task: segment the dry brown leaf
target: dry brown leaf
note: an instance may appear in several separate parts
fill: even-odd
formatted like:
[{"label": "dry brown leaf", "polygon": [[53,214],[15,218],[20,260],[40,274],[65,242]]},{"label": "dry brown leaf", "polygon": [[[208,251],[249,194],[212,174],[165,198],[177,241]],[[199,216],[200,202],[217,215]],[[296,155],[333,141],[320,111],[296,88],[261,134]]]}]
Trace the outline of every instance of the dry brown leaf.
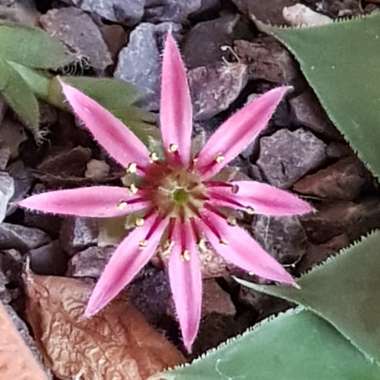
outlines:
[{"label": "dry brown leaf", "polygon": [[0,380],[47,380],[47,376],[37,363],[29,349],[19,334],[10,317],[2,304],[0,302]]},{"label": "dry brown leaf", "polygon": [[27,278],[27,316],[48,365],[57,377],[63,380],[79,379],[84,380],[143,380],[155,373],[184,361],[182,354],[165,338],[148,325],[141,313],[136,310],[132,305],[127,305],[125,299],[119,298],[96,316],[87,320],[83,318],[83,312],[92,287],[80,280],[60,277],[46,276],[40,276],[29,274]]}]

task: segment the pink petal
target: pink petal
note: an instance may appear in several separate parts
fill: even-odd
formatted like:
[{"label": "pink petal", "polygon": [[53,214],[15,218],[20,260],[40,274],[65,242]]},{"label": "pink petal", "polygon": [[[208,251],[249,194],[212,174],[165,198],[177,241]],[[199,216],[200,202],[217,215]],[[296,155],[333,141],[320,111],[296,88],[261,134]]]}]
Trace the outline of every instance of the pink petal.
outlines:
[{"label": "pink petal", "polygon": [[[202,296],[202,277],[198,253],[196,248],[195,235],[189,222],[182,224],[179,222],[174,226],[173,236],[174,246],[169,261],[169,276],[171,288],[182,333],[184,343],[187,350],[190,354],[192,345],[198,333],[201,316]],[[184,259],[183,254],[184,250],[187,250],[189,255],[188,260]],[[182,236],[184,241],[182,244]]]},{"label": "pink petal", "polygon": [[[293,285],[296,283],[289,273],[268,253],[243,229],[237,226],[231,226],[221,217],[211,212],[205,212],[202,216],[203,220],[198,222],[200,230],[203,232],[206,238],[217,252],[226,260],[247,271],[267,279]],[[212,229],[215,229],[220,236],[216,236]],[[213,226],[211,230],[209,226]]]},{"label": "pink petal", "polygon": [[254,181],[236,181],[230,183],[233,187],[210,187],[208,194],[211,198],[212,204],[222,206],[238,209],[243,209],[251,208],[256,213],[274,216],[287,215],[300,215],[312,212],[313,208],[306,202],[287,191],[279,189],[270,185]]},{"label": "pink petal", "polygon": [[[168,33],[166,40],[163,58],[161,94],[160,119],[161,131],[164,147],[168,156],[177,154],[183,165],[188,165],[190,158],[192,126],[192,106],[189,88],[187,80],[185,67],[175,41],[171,34],[172,33]],[[173,147],[177,148],[176,152],[170,153]]]},{"label": "pink petal", "polygon": [[138,194],[134,195],[130,195],[127,189],[122,187],[106,186],[93,186],[74,189],[62,190],[47,192],[31,196],[19,202],[18,205],[25,208],[49,213],[87,217],[113,217],[125,215],[131,212],[137,211],[145,208],[149,205],[148,201],[142,199]]},{"label": "pink petal", "polygon": [[224,166],[232,160],[248,146],[267,125],[272,115],[285,94],[291,87],[283,86],[271,90],[252,101],[222,124],[210,138],[199,154],[196,164],[196,167],[205,179],[211,177],[221,170]]},{"label": "pink petal", "polygon": [[76,114],[83,122],[90,131],[94,137],[99,143],[108,153],[112,157],[126,168],[130,163],[135,163],[141,167],[146,167],[149,163],[149,152],[143,143],[118,119],[107,110],[95,101],[80,91],[73,87],[61,82],[62,89],[65,96]]},{"label": "pink petal", "polygon": [[[164,230],[167,224],[167,220],[159,220],[157,225],[157,215],[153,215],[147,219],[142,227],[138,227],[127,236],[118,247],[110,260],[106,266],[91,295],[85,313],[86,317],[91,317],[107,305],[112,299],[116,297],[119,293],[136,275],[148,262],[155,252],[159,243]],[[145,246],[141,247],[152,227],[154,231],[146,242]]]}]

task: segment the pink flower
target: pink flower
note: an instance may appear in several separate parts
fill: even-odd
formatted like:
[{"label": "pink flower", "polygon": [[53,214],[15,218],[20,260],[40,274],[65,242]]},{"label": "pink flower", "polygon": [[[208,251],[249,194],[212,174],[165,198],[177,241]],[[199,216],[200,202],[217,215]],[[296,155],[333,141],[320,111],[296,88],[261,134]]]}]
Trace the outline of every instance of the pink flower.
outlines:
[{"label": "pink flower", "polygon": [[32,196],[20,202],[20,206],[49,213],[101,218],[122,216],[139,211],[144,217],[136,219],[136,227],[120,244],[107,265],[90,298],[85,314],[89,317],[95,314],[108,304],[135,276],[152,257],[160,246],[169,256],[168,271],[173,296],[185,346],[189,352],[198,332],[201,315],[202,291],[202,279],[198,250],[210,247],[228,261],[245,270],[267,279],[291,285],[296,284],[292,278],[273,257],[266,252],[249,234],[226,217],[223,210],[229,208],[269,215],[291,215],[308,213],[313,209],[305,202],[290,193],[259,182],[248,181],[222,182],[212,178],[251,143],[266,126],[273,113],[288,89],[284,87],[276,88],[255,99],[221,125],[200,152],[193,157],[191,151],[192,117],[192,105],[184,65],[173,37],[169,34],[166,41],[163,59],[160,123],[165,159],[160,160],[119,120],[95,101],[73,87],[62,83],[63,91],[73,110],[107,152],[130,173],[139,175],[139,181],[129,187],[98,186],[48,192]]}]

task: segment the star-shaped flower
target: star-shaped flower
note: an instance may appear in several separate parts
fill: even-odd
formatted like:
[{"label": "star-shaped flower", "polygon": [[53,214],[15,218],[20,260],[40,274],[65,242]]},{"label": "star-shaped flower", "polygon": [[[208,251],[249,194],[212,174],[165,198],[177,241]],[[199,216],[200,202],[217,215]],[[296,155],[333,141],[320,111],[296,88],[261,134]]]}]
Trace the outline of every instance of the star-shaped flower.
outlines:
[{"label": "star-shaped flower", "polygon": [[192,106],[185,68],[174,39],[168,34],[163,55],[160,124],[165,158],[160,160],[119,120],[95,101],[73,87],[62,83],[64,94],[78,118],[82,120],[99,144],[130,173],[136,174],[140,180],[128,187],[98,186],[48,192],[32,196],[18,203],[23,207],[48,213],[87,217],[106,218],[127,215],[138,211],[143,216],[136,219],[136,227],[118,246],[95,287],[88,303],[85,315],[90,318],[109,303],[136,275],[160,248],[169,255],[168,270],[171,288],[185,346],[189,352],[198,332],[201,315],[202,293],[202,278],[198,251],[211,248],[226,260],[245,270],[267,279],[287,284],[294,285],[294,280],[273,257],[269,254],[244,230],[231,221],[223,211],[227,208],[268,215],[297,215],[309,213],[312,209],[309,204],[288,192],[262,183],[251,181],[222,182],[213,177],[249,145],[266,126],[276,108],[287,91],[288,87],[276,88],[255,99],[223,123],[194,157],[191,150],[192,118]]}]

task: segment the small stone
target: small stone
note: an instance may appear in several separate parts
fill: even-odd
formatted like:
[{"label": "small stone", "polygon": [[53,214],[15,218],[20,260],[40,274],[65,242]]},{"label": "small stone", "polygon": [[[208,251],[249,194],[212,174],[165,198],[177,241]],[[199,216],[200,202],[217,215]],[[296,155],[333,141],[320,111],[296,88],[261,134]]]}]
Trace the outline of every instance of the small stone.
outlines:
[{"label": "small stone", "polygon": [[237,98],[245,86],[248,78],[247,73],[247,65],[239,63],[227,64],[222,63],[212,66],[198,67],[189,71],[188,75],[194,108],[194,119],[197,121],[206,120],[227,109]]},{"label": "small stone", "polygon": [[184,60],[188,69],[211,64],[221,61],[222,57],[227,57],[230,53],[222,49],[223,46],[231,45],[233,41],[233,36],[235,32],[235,29],[240,19],[239,15],[229,14],[224,16],[211,20],[198,23],[189,31],[182,49]]},{"label": "small stone", "polygon": [[31,228],[19,225],[8,223],[0,223],[0,249],[8,249],[12,248],[23,252],[28,251],[32,249],[37,248],[49,242],[50,240],[49,236],[44,232],[40,230],[35,228]]},{"label": "small stone", "polygon": [[234,41],[234,49],[242,61],[248,65],[248,71],[250,79],[257,80],[263,80],[278,84],[293,84],[298,78],[298,71],[295,62],[286,49],[271,37],[265,37],[261,38],[257,38],[254,42],[243,40],[238,40]]},{"label": "small stone", "polygon": [[302,129],[298,129],[295,131],[290,131],[285,129],[281,129],[270,136],[260,138],[260,153],[257,164],[270,184],[282,188],[289,188],[299,179],[310,171],[319,167],[326,160],[326,144],[316,137],[309,131]]},{"label": "small stone", "polygon": [[88,277],[98,279],[103,271],[105,266],[111,257],[116,248],[110,247],[102,247],[102,248],[93,246],[86,249],[75,254],[69,261],[66,276],[75,277]]},{"label": "small stone", "polygon": [[166,23],[156,25],[148,23],[141,23],[130,33],[128,45],[119,52],[118,63],[114,75],[116,78],[124,80],[136,86],[138,90],[142,93],[141,103],[149,110],[158,110],[159,104],[161,66],[161,50],[159,47],[163,37],[171,28],[174,34],[182,28],[176,24]]},{"label": "small stone", "polygon": [[330,138],[338,139],[341,136],[337,130],[329,120],[328,117],[311,90],[309,90],[291,99],[290,100],[290,104],[294,114],[296,123],[306,127],[312,131]]},{"label": "small stone", "polygon": [[10,119],[6,118],[0,124],[0,140],[1,146],[9,149],[11,158],[14,159],[19,156],[19,146],[28,139],[24,128],[21,123],[14,121]]},{"label": "small stone", "polygon": [[10,159],[11,153],[9,148],[7,147],[0,147],[0,170],[5,170]]},{"label": "small stone", "polygon": [[187,20],[188,16],[200,9],[202,4],[202,0],[145,0],[145,10],[144,19],[149,22],[156,23],[171,21],[169,22],[182,23]]},{"label": "small stone", "polygon": [[352,150],[347,143],[333,141],[327,146],[326,153],[329,159],[338,159],[352,155]]},{"label": "small stone", "polygon": [[63,221],[60,233],[60,239],[61,245],[65,252],[71,256],[75,253],[97,243],[98,230],[97,221],[93,218],[71,217],[73,218],[68,218]]},{"label": "small stone", "polygon": [[235,306],[232,301],[230,296],[227,292],[222,289],[215,279],[209,279],[203,281],[203,293],[202,312],[202,316],[213,315],[233,316],[236,314],[236,310]]},{"label": "small stone", "polygon": [[307,27],[318,26],[326,25],[332,23],[333,21],[330,17],[323,15],[314,11],[308,7],[299,3],[292,6],[283,8],[283,17],[288,24],[292,26],[303,26]]},{"label": "small stone", "polygon": [[321,204],[316,213],[302,217],[302,222],[309,239],[316,244],[324,243],[338,235],[346,234],[351,242],[356,240],[373,229],[380,228],[380,200],[377,198],[363,198],[359,203],[348,201],[334,201],[333,203]]},{"label": "small stone", "polygon": [[64,2],[78,6],[84,11],[92,13],[109,21],[117,22],[132,26],[138,23],[141,19],[143,17],[144,11],[145,0],[135,0],[131,1],[121,0],[63,0]]},{"label": "small stone", "polygon": [[52,9],[39,19],[43,27],[50,35],[59,39],[70,48],[81,62],[101,71],[106,69],[112,62],[111,56],[99,29],[89,15],[77,8],[71,7],[66,8]]},{"label": "small stone", "polygon": [[0,19],[24,25],[34,26],[38,26],[39,13],[36,8],[34,0],[2,0],[0,3]]},{"label": "small stone", "polygon": [[272,217],[261,215],[257,215],[252,224],[252,230],[256,239],[262,246],[266,250],[282,264],[288,266],[295,266],[307,252],[308,242],[306,234],[302,225],[297,217]]},{"label": "small stone", "polygon": [[207,19],[215,18],[222,6],[221,0],[202,0],[201,3],[201,7],[190,15],[191,20],[195,20],[197,21]]},{"label": "small stone", "polygon": [[87,178],[91,178],[97,180],[102,180],[106,178],[109,175],[110,171],[110,166],[105,162],[100,160],[92,159],[87,163],[85,174],[86,179]]},{"label": "small stone", "polygon": [[0,302],[4,303],[2,304],[7,304],[11,302],[12,301],[12,297],[9,291],[6,286],[9,282],[9,281],[2,271],[0,269]]},{"label": "small stone", "polygon": [[13,195],[14,195],[15,187],[13,178],[7,173],[5,172],[0,172],[0,223],[4,220],[7,212],[8,204]]},{"label": "small stone", "polygon": [[369,182],[370,176],[362,163],[356,158],[351,156],[342,159],[326,168],[321,170],[314,174],[309,175],[303,178],[294,185],[294,190],[302,194],[315,196],[324,199],[351,200],[356,199],[364,188]]},{"label": "small stone", "polygon": [[114,24],[110,25],[104,25],[100,27],[101,32],[105,41],[107,45],[113,60],[115,61],[117,60],[117,56],[126,41],[126,32],[122,26]]},{"label": "small stone", "polygon": [[67,266],[67,258],[66,254],[62,250],[58,241],[53,241],[53,242],[38,248],[29,251],[30,265],[33,272],[37,274],[44,275],[56,275],[61,276],[65,274]]}]

